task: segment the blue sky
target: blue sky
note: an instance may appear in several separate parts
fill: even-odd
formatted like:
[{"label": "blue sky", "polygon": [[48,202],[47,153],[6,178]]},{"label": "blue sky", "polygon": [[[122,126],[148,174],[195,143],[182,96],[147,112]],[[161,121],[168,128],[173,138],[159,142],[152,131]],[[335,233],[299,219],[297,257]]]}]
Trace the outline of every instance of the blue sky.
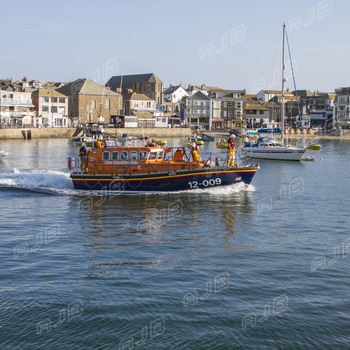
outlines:
[{"label": "blue sky", "polygon": [[[297,88],[330,92],[339,87],[350,85],[349,75],[350,49],[349,41],[350,27],[350,2],[339,0],[296,0],[292,1],[270,0],[255,0],[247,1],[225,0],[209,1],[205,0],[149,1],[88,0],[32,1],[3,2],[1,11],[2,45],[0,52],[0,78],[11,77],[15,80],[26,76],[30,79],[53,81],[73,81],[79,78],[88,78],[103,84],[113,75],[149,73],[154,72],[165,84],[203,84],[230,89],[245,89],[250,93],[256,93],[262,89],[280,89],[282,32],[282,23],[286,22]],[[286,87],[294,90],[292,79],[288,79]],[[288,64],[286,75],[291,76]]]}]

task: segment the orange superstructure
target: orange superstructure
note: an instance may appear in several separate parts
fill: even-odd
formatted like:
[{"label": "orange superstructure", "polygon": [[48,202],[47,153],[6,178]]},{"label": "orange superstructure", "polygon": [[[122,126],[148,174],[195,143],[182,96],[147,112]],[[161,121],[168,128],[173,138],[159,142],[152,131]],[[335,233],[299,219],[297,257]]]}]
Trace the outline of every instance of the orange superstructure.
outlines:
[{"label": "orange superstructure", "polygon": [[[111,146],[113,147],[95,148],[91,149],[88,153],[88,165],[86,171],[89,174],[146,174],[164,172],[175,172],[179,170],[190,169],[203,169],[204,163],[192,161],[183,148],[181,154],[182,159],[173,155],[173,148],[154,147],[146,146],[135,147]],[[178,150],[174,153],[178,155],[180,151]]]}]

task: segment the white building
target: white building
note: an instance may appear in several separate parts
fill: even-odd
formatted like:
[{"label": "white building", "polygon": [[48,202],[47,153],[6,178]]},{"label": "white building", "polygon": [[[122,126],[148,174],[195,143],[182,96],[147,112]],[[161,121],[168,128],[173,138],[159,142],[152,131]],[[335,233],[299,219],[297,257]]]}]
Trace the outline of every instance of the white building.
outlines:
[{"label": "white building", "polygon": [[32,94],[33,102],[35,106],[36,114],[35,122],[33,126],[36,127],[68,127],[68,97],[52,89],[37,89]]},{"label": "white building", "polygon": [[183,88],[181,84],[177,86],[172,86],[172,85],[164,91],[164,98],[165,102],[177,103],[181,101],[183,98],[184,97],[188,97],[189,95],[185,89]]},{"label": "white building", "polygon": [[146,127],[144,128],[153,127],[168,127],[168,118],[164,116],[164,113],[156,108],[156,103],[153,99],[143,94],[133,93],[123,95],[123,108],[125,116],[136,116],[138,119],[138,127]]},{"label": "white building", "polygon": [[27,127],[33,126],[35,117],[35,113],[34,106],[30,92],[22,92],[14,91],[0,90],[0,122],[3,127],[9,126],[16,127],[29,126]]},{"label": "white building", "polygon": [[335,125],[336,127],[340,127],[345,129],[349,129],[350,127],[350,87],[343,87],[335,90],[336,94],[336,95],[334,103],[334,113]]}]

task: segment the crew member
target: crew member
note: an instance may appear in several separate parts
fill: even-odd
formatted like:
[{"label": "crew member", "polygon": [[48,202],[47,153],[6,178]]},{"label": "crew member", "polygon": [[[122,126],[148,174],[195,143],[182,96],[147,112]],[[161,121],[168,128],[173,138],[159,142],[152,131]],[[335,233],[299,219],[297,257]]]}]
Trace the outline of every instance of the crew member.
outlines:
[{"label": "crew member", "polygon": [[79,150],[80,162],[80,167],[82,171],[86,171],[87,165],[87,152],[86,145],[87,144],[83,143]]},{"label": "crew member", "polygon": [[200,162],[201,159],[199,151],[199,147],[194,143],[192,144],[192,148],[191,152],[192,156],[194,162]]},{"label": "crew member", "polygon": [[230,166],[234,166],[235,154],[236,147],[235,140],[234,141],[235,136],[232,134],[231,134],[228,140],[228,150],[227,165]]},{"label": "crew member", "polygon": [[102,139],[100,137],[96,142],[97,149],[98,148],[104,148],[104,143]]},{"label": "crew member", "polygon": [[182,148],[178,148],[174,154],[173,160],[176,162],[182,162],[184,158],[184,150]]}]

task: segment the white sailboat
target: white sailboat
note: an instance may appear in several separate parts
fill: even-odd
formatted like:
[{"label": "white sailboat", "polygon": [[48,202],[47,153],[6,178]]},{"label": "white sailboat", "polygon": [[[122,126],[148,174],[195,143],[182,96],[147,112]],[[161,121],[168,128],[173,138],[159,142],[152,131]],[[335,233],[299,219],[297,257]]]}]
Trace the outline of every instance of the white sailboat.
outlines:
[{"label": "white sailboat", "polygon": [[284,160],[300,161],[305,153],[306,149],[305,147],[295,147],[284,144],[284,85],[286,80],[284,74],[285,76],[285,59],[284,54],[285,48],[286,26],[287,25],[283,24],[283,33],[282,56],[282,90],[281,113],[281,142],[271,137],[266,136],[260,137],[254,142],[245,142],[244,146],[241,149],[243,156],[256,159]]}]

